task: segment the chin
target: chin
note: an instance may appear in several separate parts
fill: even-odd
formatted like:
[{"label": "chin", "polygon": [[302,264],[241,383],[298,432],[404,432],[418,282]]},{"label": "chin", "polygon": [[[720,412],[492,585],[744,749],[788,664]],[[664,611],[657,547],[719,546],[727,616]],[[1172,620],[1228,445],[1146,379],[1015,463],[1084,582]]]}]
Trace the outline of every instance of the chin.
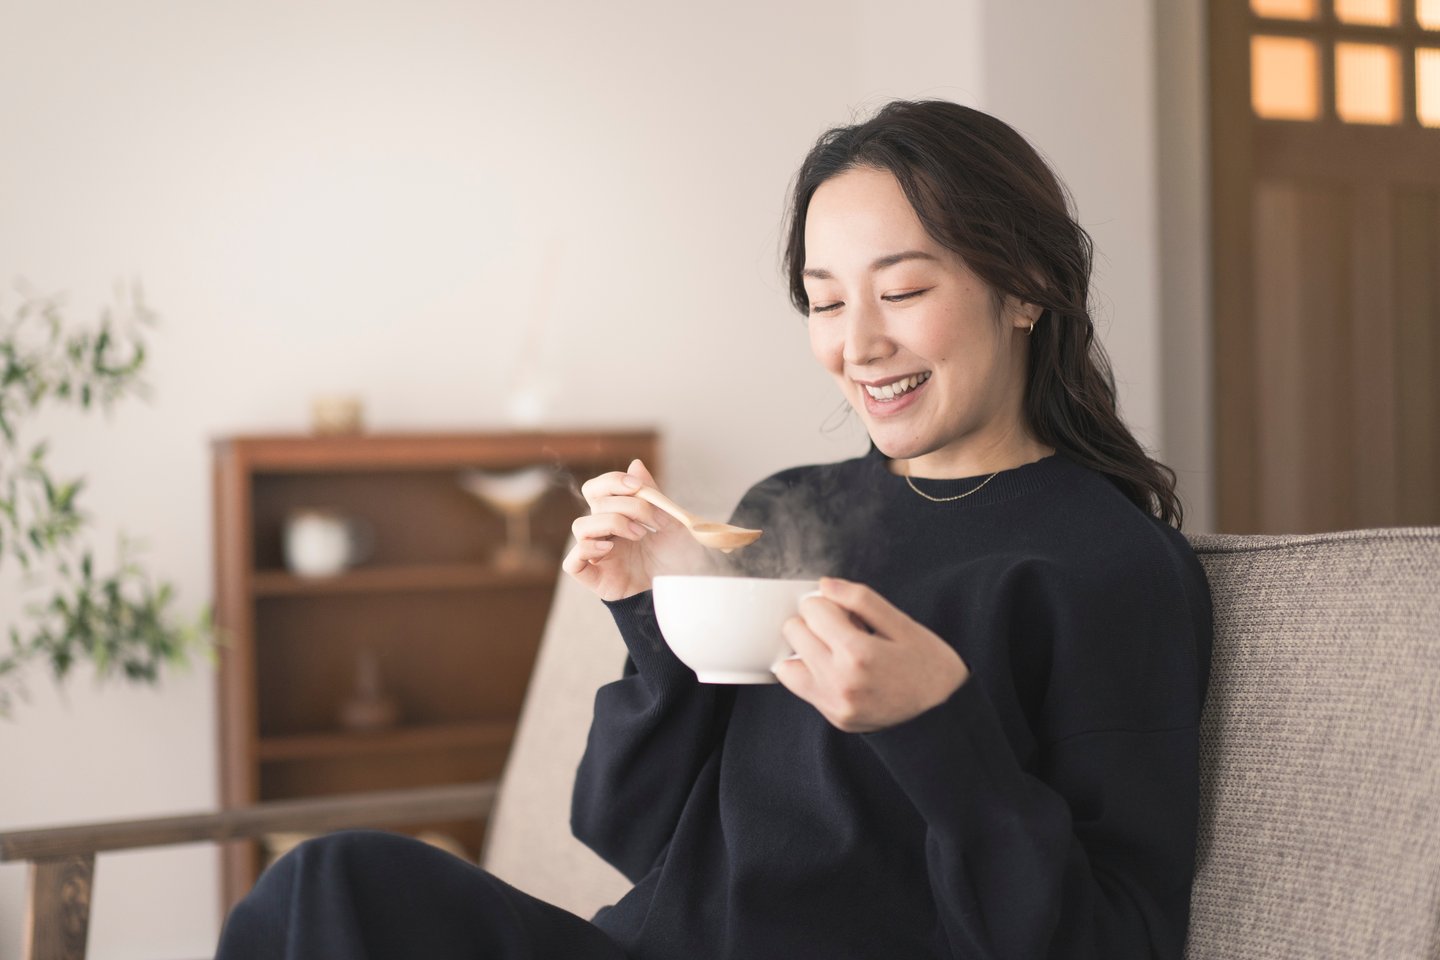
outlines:
[{"label": "chin", "polygon": [[927,451],[917,442],[912,440],[906,441],[899,441],[881,436],[876,436],[876,431],[869,431],[871,440],[883,455],[893,460],[909,460],[921,455]]}]

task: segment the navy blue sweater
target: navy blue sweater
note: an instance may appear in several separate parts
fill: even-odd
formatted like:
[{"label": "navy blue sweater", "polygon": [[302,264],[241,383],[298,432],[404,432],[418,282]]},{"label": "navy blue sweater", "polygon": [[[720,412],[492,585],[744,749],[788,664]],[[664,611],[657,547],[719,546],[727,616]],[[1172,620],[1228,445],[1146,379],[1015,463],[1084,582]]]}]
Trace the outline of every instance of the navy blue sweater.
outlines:
[{"label": "navy blue sweater", "polygon": [[[844,734],[782,686],[701,685],[658,635],[649,591],[608,604],[629,651],[622,678],[600,689],[573,799],[572,826],[576,836],[636,883],[632,891],[593,920],[638,960],[795,958],[1181,958],[1194,868],[1198,796],[1197,725],[1208,679],[1212,612],[1206,576],[1182,534],[1137,509],[1108,479],[1059,453],[1000,474],[970,497],[942,504],[914,494],[873,445],[866,457],[784,471],[751,488],[731,519],[766,534],[735,557],[746,574],[789,577],[833,575],[867,584],[958,649],[972,675],[947,701],[904,723],[870,734]],[[923,491],[942,497],[974,488],[981,478],[915,481]]]}]

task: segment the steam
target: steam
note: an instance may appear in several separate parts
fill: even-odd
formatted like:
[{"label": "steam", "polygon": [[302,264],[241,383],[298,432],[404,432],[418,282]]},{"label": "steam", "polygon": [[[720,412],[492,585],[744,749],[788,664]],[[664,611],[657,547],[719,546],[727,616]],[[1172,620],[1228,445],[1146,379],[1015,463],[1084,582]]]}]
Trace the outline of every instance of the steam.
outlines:
[{"label": "steam", "polygon": [[856,490],[846,488],[838,469],[824,468],[795,472],[783,472],[756,485],[743,498],[731,522],[741,526],[763,529],[764,533],[754,544],[730,554],[729,566],[734,575],[783,579],[813,579],[823,576],[844,576],[847,566],[877,519],[881,501],[879,496],[856,496]]},{"label": "steam", "polygon": [[[868,471],[845,471],[826,467],[782,472],[755,485],[743,497],[727,522],[764,532],[756,542],[727,554],[717,551],[704,551],[702,566],[697,567],[693,549],[674,556],[659,555],[662,573],[684,575],[720,575],[783,579],[814,579],[824,576],[846,576],[856,552],[870,541],[881,505],[880,493],[870,496],[854,489],[853,484],[871,476]],[[552,464],[554,485],[568,490],[581,511],[589,510],[581,491],[582,480],[560,466],[558,455]]]}]

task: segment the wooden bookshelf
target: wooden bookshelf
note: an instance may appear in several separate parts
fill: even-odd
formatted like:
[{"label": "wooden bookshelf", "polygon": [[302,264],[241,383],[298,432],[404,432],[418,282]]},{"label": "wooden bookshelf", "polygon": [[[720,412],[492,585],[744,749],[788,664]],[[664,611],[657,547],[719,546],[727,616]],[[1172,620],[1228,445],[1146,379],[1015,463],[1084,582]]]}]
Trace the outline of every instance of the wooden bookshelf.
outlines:
[{"label": "wooden bookshelf", "polygon": [[319,578],[300,577],[285,571],[256,571],[254,578],[254,592],[257,597],[393,592],[420,592],[454,590],[502,589],[544,586],[553,583],[556,573],[552,569],[518,572],[498,570],[487,564],[415,564],[382,568],[355,569],[333,577]]},{"label": "wooden bookshelf", "polygon": [[[223,638],[218,671],[221,802],[227,809],[272,800],[479,781],[500,776],[575,517],[589,511],[577,492],[583,480],[641,458],[654,467],[657,443],[654,431],[606,432],[573,431],[537,433],[375,434],[349,437],[231,436],[213,441],[216,619]],[[548,559],[533,569],[501,570],[491,560],[506,534],[502,517],[461,488],[458,474],[466,469],[509,470],[536,465],[553,467],[557,481],[532,511],[532,537]],[[366,563],[329,577],[301,577],[288,571],[282,551],[285,516],[301,507],[325,507],[365,520],[374,530],[375,548]],[[400,721],[383,731],[355,732],[341,728],[338,709],[354,690],[356,657],[363,648],[377,656],[385,688],[400,703]],[[265,859],[261,842],[242,841],[224,845],[222,891],[226,910],[250,889]],[[448,833],[478,858],[485,824],[479,819],[414,826]]]},{"label": "wooden bookshelf", "polygon": [[514,722],[477,722],[418,725],[373,733],[328,732],[324,733],[281,735],[259,739],[257,750],[258,759],[269,762],[377,756],[394,753],[409,753],[426,750],[460,748],[476,750],[508,746],[514,734]]}]

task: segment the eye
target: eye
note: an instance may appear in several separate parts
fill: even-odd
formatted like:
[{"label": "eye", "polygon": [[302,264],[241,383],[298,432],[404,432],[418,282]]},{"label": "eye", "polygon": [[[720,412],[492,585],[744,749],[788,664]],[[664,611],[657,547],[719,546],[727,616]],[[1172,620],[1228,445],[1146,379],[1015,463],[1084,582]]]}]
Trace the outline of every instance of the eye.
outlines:
[{"label": "eye", "polygon": [[893,294],[882,296],[881,299],[891,303],[900,302],[914,298],[926,292],[932,288],[924,288],[897,294]]},{"label": "eye", "polygon": [[810,308],[810,313],[812,314],[832,312],[836,310],[844,303],[840,301],[821,304],[811,303]]}]

